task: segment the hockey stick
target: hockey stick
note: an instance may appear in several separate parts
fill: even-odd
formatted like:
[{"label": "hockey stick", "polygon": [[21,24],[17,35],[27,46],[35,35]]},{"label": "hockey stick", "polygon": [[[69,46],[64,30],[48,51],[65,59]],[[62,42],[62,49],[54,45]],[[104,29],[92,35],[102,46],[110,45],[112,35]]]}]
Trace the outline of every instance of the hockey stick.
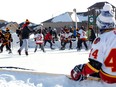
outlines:
[{"label": "hockey stick", "polygon": [[0,67],[0,69],[14,69],[27,70],[32,70],[34,69],[30,69],[18,67],[8,66],[4,66]]}]

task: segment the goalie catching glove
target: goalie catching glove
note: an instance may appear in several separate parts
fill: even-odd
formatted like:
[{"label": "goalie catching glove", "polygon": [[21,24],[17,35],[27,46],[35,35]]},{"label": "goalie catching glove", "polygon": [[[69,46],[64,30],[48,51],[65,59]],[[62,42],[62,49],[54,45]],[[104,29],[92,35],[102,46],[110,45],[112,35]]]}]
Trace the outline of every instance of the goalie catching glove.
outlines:
[{"label": "goalie catching glove", "polygon": [[76,81],[81,81],[87,78],[82,74],[83,68],[85,64],[79,64],[81,65],[76,65],[71,71],[71,78]]}]

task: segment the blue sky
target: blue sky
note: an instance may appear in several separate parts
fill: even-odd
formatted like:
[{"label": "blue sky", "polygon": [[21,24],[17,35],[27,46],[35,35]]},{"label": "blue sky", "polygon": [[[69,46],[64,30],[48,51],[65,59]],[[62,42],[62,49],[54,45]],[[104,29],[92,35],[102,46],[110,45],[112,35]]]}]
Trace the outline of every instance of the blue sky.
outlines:
[{"label": "blue sky", "polygon": [[[78,13],[79,12],[87,11],[87,8],[97,2],[101,2],[105,0],[0,0],[1,3],[0,8],[1,13],[0,15],[0,19],[6,20],[9,21],[15,21],[19,23],[24,21],[26,21],[24,20],[28,18],[31,21],[38,24],[39,23],[46,20],[50,18],[58,15],[68,11],[68,12],[72,12],[75,7]],[[115,6],[116,6],[115,1],[116,0],[106,0],[109,2]]]}]

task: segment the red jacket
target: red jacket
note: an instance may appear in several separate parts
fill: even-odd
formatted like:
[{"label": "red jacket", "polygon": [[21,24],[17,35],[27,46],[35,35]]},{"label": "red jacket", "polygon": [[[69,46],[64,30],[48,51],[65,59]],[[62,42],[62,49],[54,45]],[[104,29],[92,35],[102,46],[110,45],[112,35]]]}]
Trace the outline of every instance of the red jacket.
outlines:
[{"label": "red jacket", "polygon": [[52,35],[49,33],[47,33],[44,38],[44,40],[52,40]]}]

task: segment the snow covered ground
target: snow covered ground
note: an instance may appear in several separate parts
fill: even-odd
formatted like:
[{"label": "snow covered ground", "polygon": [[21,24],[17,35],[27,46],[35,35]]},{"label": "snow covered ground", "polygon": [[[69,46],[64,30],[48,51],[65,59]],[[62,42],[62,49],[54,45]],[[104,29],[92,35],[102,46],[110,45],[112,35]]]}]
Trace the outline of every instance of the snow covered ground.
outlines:
[{"label": "snow covered ground", "polygon": [[[75,65],[84,63],[88,62],[88,59],[89,51],[85,51],[84,49],[79,52],[74,48],[75,49],[69,50],[70,49],[62,50],[62,51],[57,48],[54,50],[52,50],[46,47],[45,49],[46,51],[44,54],[39,48],[38,50],[35,54],[34,52],[34,48],[29,48],[29,54],[27,57],[24,53],[24,49],[21,56],[18,55],[17,51],[19,47],[18,47],[16,43],[17,41],[16,36],[13,45],[13,54],[8,54],[8,53],[4,48],[4,52],[0,54],[0,67],[5,67],[9,66],[30,69],[34,70],[36,72],[43,72],[59,74],[65,74],[70,75],[70,72],[71,70]],[[90,81],[74,82],[76,81],[69,80],[66,76],[62,75],[52,75],[52,76],[48,74],[47,75],[43,74],[38,74],[24,73],[18,72],[20,73],[15,72],[5,71],[1,69],[0,70],[0,87],[116,87],[116,84],[109,84],[111,85],[102,82]]]}]

